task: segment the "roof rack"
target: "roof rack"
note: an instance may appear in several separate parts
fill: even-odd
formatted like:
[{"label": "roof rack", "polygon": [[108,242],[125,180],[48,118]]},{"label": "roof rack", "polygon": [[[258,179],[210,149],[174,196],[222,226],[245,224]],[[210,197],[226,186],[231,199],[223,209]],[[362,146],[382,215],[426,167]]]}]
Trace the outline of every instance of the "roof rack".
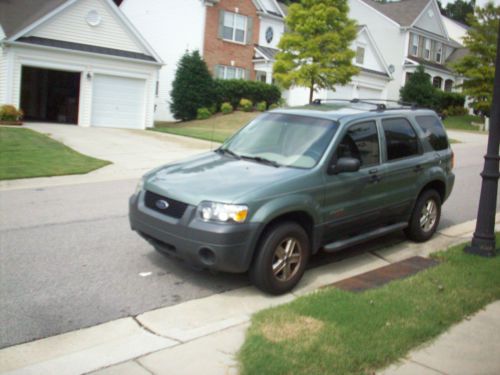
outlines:
[{"label": "roof rack", "polygon": [[[420,108],[414,103],[408,103],[400,101],[393,100],[379,99],[361,99],[355,98],[353,99],[316,99],[310,104],[315,105],[320,105],[325,102],[346,102],[354,104],[366,104],[370,105],[375,106],[376,109],[372,110],[373,111],[398,110],[396,109],[409,109],[414,110]],[[396,103],[400,105],[399,107],[389,107],[383,103],[375,103],[376,101],[390,103]]]}]

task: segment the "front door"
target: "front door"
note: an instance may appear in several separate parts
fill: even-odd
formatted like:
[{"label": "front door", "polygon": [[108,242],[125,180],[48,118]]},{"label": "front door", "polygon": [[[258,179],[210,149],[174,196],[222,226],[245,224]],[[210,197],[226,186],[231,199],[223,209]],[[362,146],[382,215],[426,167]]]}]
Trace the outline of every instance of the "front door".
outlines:
[{"label": "front door", "polygon": [[325,178],[325,204],[323,208],[324,232],[324,242],[327,243],[368,230],[376,225],[380,216],[381,202],[381,197],[384,193],[384,168],[380,162],[380,139],[375,119],[358,123],[348,126],[341,136],[341,140],[332,157],[332,163],[342,157],[352,157],[360,160],[361,164],[359,171],[342,173],[333,175],[327,174]]}]

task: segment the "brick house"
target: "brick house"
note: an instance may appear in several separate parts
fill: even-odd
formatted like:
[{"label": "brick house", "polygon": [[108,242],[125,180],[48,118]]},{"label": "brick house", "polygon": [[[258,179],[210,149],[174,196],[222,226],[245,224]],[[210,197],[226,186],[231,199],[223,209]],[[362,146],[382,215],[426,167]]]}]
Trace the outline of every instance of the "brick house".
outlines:
[{"label": "brick house", "polygon": [[[265,39],[261,34],[262,27],[270,28],[283,28],[284,13],[276,0],[124,0],[115,1],[125,15],[145,37],[166,64],[160,71],[156,100],[155,120],[172,120],[169,103],[172,83],[175,76],[177,63],[186,50],[199,50],[215,78],[227,79],[270,80],[270,76],[262,78],[262,72],[257,72],[255,62],[256,50]],[[274,47],[279,40],[275,37],[271,43]]]}]

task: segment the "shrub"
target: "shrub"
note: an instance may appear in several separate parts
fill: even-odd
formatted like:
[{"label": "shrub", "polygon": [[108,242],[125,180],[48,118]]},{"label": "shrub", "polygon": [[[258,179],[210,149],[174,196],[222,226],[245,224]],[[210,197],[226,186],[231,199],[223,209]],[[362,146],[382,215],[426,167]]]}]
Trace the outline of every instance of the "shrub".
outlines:
[{"label": "shrub", "polygon": [[245,112],[251,112],[253,109],[253,105],[252,101],[245,98],[242,98],[239,103],[239,108]]},{"label": "shrub", "polygon": [[257,111],[261,112],[265,112],[267,108],[267,103],[264,101],[257,103],[256,107]]},{"label": "shrub", "polygon": [[190,120],[197,117],[197,110],[200,108],[210,108],[216,101],[216,95],[214,82],[209,72],[206,64],[201,57],[198,51],[191,52],[193,53],[186,52],[181,59],[178,64],[175,78],[172,85],[171,96],[172,100],[170,108],[175,118],[181,120]]},{"label": "shrub", "polygon": [[459,93],[445,92],[440,90],[436,90],[436,94],[437,110],[440,111],[447,109],[451,107],[464,107],[465,101],[465,96]]},{"label": "shrub", "polygon": [[212,114],[208,108],[199,108],[197,111],[197,118],[198,120],[202,120],[210,118]]},{"label": "shrub", "polygon": [[272,104],[269,106],[269,110],[271,110],[279,108],[279,105],[277,104]]},{"label": "shrub", "polygon": [[221,107],[221,112],[224,114],[229,114],[233,112],[233,106],[228,102],[224,102],[223,104],[222,102],[220,109]]},{"label": "shrub", "polygon": [[468,114],[468,110],[465,107],[461,106],[452,106],[450,107],[449,107],[445,110],[448,116],[463,116]]},{"label": "shrub", "polygon": [[212,115],[217,113],[218,112],[218,108],[217,104],[214,103],[213,105],[208,108],[210,112]]},{"label": "shrub", "polygon": [[400,91],[400,96],[402,101],[429,108],[435,109],[437,102],[436,93],[437,89],[432,85],[430,77],[425,71],[423,66],[420,64]]},{"label": "shrub", "polygon": [[267,105],[278,103],[281,97],[281,92],[277,86],[257,81],[235,80],[216,80],[215,84],[217,95],[217,103],[230,102],[234,109],[239,105],[240,101],[244,98],[256,103],[265,101]]},{"label": "shrub", "polygon": [[23,112],[12,105],[5,104],[0,106],[0,121],[18,121],[22,118],[23,114]]}]

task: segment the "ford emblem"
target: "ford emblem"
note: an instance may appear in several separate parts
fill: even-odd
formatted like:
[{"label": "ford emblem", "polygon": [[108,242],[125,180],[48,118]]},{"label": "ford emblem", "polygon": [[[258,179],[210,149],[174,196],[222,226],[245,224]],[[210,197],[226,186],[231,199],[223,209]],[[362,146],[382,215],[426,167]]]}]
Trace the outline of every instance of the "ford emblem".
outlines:
[{"label": "ford emblem", "polygon": [[165,200],[157,200],[155,204],[157,208],[161,210],[165,210],[169,207],[169,203]]}]

